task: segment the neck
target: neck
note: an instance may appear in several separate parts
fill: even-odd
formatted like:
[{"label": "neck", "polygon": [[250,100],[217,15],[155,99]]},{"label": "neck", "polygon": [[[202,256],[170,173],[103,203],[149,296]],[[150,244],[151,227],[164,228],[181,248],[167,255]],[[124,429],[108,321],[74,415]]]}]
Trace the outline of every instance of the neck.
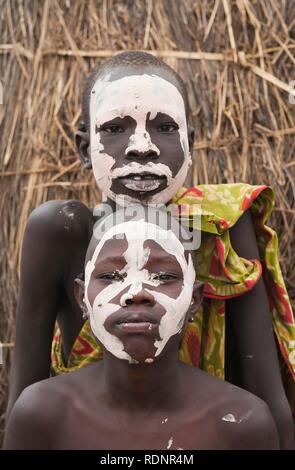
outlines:
[{"label": "neck", "polygon": [[178,349],[165,354],[165,355],[151,364],[129,364],[127,361],[118,359],[110,354],[109,352],[104,350],[103,368],[104,374],[104,385],[106,396],[109,402],[114,405],[120,404],[120,407],[125,407],[131,410],[136,410],[143,409],[147,412],[159,408],[174,406],[176,397],[181,393],[181,365],[178,359]]}]

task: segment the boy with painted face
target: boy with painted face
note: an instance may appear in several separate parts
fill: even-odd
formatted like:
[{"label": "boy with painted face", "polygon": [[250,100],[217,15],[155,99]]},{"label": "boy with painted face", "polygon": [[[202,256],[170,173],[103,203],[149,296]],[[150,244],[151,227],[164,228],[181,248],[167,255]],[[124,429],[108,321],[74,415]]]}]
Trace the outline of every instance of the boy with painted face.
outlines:
[{"label": "boy with painted face", "polygon": [[[174,196],[176,204],[202,204],[202,225],[204,245],[201,251],[200,277],[205,283],[205,296],[211,298],[209,318],[203,329],[203,316],[201,311],[185,338],[181,352],[181,359],[224,379],[224,343],[229,364],[237,360],[235,369],[241,372],[240,381],[232,380],[265,400],[274,415],[283,448],[292,446],[292,420],[282,383],[273,332],[274,327],[283,357],[293,374],[294,365],[290,361],[290,345],[295,337],[294,321],[278,264],[274,264],[275,254],[270,244],[275,242],[269,229],[264,230],[266,215],[265,207],[271,207],[272,197],[270,188],[245,185],[204,185],[185,191],[181,188],[191,161],[192,133],[187,130],[188,107],[186,90],[180,77],[164,63],[146,53],[134,52],[121,54],[106,62],[87,79],[83,95],[83,117],[86,127],[79,130],[76,137],[77,145],[85,167],[93,167],[95,177],[105,199],[114,206],[115,199],[121,205],[136,201],[146,203],[168,203]],[[11,380],[10,407],[26,385],[50,376],[50,350],[56,319],[62,332],[56,331],[53,347],[52,363],[55,374],[71,371],[102,358],[102,353],[91,333],[89,323],[82,318],[73,293],[73,281],[82,270],[85,253],[91,236],[95,220],[91,211],[78,201],[49,201],[38,208],[30,215],[23,244],[20,297],[17,316],[15,354]],[[265,288],[261,278],[261,264],[257,261],[260,257],[250,214],[246,209],[251,206],[256,211],[260,250],[264,248],[272,294],[272,322]],[[231,299],[227,306],[227,337],[225,342],[224,299]],[[233,353],[229,347],[232,328],[238,349]],[[205,340],[205,347],[202,352],[200,346]]]},{"label": "boy with painted face", "polygon": [[99,240],[93,238],[88,249],[85,266],[85,283],[76,279],[76,296],[81,309],[89,315],[92,331],[103,347],[103,360],[75,372],[46,380],[33,385],[24,391],[12,411],[5,439],[5,449],[195,449],[278,449],[278,439],[275,424],[265,403],[247,392],[178,361],[179,344],[187,321],[192,318],[201,301],[201,286],[196,280],[192,253],[185,252],[184,245],[174,233],[174,224],[166,217],[164,226],[150,223],[147,210],[143,218],[136,217],[119,223],[104,231]]},{"label": "boy with painted face", "polygon": [[164,77],[155,74],[129,75],[124,69],[117,72],[102,72],[92,89],[90,97],[90,146],[92,166],[97,183],[101,190],[104,199],[109,198],[121,205],[127,202],[166,203],[170,201],[184,183],[191,161],[189,146],[186,113],[184,100],[178,88]]}]

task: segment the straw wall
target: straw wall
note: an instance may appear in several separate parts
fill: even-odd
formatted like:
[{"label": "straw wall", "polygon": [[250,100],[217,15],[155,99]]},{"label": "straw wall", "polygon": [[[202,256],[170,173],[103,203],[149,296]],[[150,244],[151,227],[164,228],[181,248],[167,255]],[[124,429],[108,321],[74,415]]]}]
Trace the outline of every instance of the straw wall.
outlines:
[{"label": "straw wall", "polygon": [[72,140],[80,117],[81,84],[88,71],[97,63],[117,50],[136,49],[152,50],[178,70],[188,85],[191,110],[191,124],[196,129],[195,158],[195,182],[235,182],[268,183],[276,190],[277,207],[271,222],[280,234],[281,262],[291,297],[295,298],[295,255],[294,228],[295,162],[294,157],[295,105],[289,102],[289,82],[295,79],[295,0],[153,0],[59,0],[0,0],[0,79],[3,86],[4,105],[0,105],[0,196],[1,232],[0,339],[4,344],[4,365],[0,367],[0,414],[3,420],[8,381],[7,377],[14,338],[14,322],[18,283],[19,253],[25,224],[31,210],[46,200],[76,198],[90,205],[99,202],[99,197],[91,173],[82,170]]}]

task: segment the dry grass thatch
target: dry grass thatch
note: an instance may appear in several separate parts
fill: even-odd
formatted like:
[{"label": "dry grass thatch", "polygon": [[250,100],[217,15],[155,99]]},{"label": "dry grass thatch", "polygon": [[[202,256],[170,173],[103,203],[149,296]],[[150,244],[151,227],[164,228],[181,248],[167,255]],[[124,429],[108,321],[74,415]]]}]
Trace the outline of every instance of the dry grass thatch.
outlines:
[{"label": "dry grass thatch", "polygon": [[90,205],[100,200],[91,173],[81,170],[73,142],[73,136],[80,117],[81,82],[93,65],[118,50],[147,49],[162,57],[180,73],[188,85],[192,115],[191,123],[196,130],[195,159],[195,181],[216,183],[241,181],[270,184],[275,188],[278,206],[271,221],[280,234],[281,261],[290,295],[295,298],[295,246],[293,238],[294,225],[295,169],[295,105],[289,102],[289,82],[295,79],[295,0],[39,0],[0,0],[0,79],[3,85],[4,104],[0,106],[0,165],[1,187],[0,210],[2,216],[1,231],[0,340],[8,345],[4,350],[5,365],[0,367],[0,414],[3,418],[7,389],[7,377],[11,350],[18,283],[19,252],[25,224],[31,209],[49,199],[77,198]]}]

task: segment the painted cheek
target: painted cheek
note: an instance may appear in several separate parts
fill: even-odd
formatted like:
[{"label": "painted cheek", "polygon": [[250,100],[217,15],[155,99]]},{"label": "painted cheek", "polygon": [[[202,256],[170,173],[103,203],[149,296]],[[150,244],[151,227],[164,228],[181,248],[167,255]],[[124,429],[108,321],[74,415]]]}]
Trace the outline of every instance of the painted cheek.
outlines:
[{"label": "painted cheek", "polygon": [[184,152],[181,145],[180,141],[180,137],[178,132],[172,135],[168,135],[163,133],[160,133],[155,130],[154,129],[151,133],[152,140],[156,146],[160,149],[161,153],[161,162],[169,167],[171,171],[173,178],[178,173],[184,161]]},{"label": "painted cheek", "polygon": [[128,286],[122,286],[122,290],[116,295],[112,298],[110,302],[119,306],[120,306],[120,301],[122,296],[127,293],[130,287],[130,285],[126,285]]},{"label": "painted cheek", "polygon": [[129,144],[131,136],[135,134],[136,124],[134,120],[130,118],[122,119],[122,127],[124,128],[124,132],[118,132],[117,134],[113,134],[101,131],[100,134],[100,139],[103,149],[101,153],[105,153],[113,157],[115,161],[113,168],[117,168],[120,167],[126,163],[125,158],[126,150]]},{"label": "painted cheek", "polygon": [[146,285],[145,287],[150,290],[148,291],[155,292],[161,292],[166,295],[172,298],[172,299],[176,299],[180,294],[182,290],[183,286],[183,281],[178,281],[176,282],[162,282],[159,286],[155,287],[153,287]]},{"label": "painted cheek", "polygon": [[93,309],[93,304],[95,299],[97,295],[102,289],[96,284],[98,284],[96,279],[92,277],[88,285],[87,289],[87,293],[91,309]]},{"label": "painted cheek", "polygon": [[171,170],[173,178],[177,174],[183,164],[184,160],[184,152],[183,148],[181,144],[181,135],[179,131],[175,131],[171,133],[160,132],[158,128],[161,123],[166,122],[174,121],[172,117],[167,114],[157,113],[156,119],[151,120],[147,120],[146,126],[149,134],[153,143],[160,149],[161,153],[161,162],[169,166]]},{"label": "painted cheek", "polygon": [[116,165],[120,159],[122,164],[122,157],[125,153],[125,149],[127,148],[131,132],[118,133],[118,135],[110,136],[105,133],[101,133],[101,142],[103,146],[103,150],[101,153],[105,153],[111,156],[116,160]]}]

